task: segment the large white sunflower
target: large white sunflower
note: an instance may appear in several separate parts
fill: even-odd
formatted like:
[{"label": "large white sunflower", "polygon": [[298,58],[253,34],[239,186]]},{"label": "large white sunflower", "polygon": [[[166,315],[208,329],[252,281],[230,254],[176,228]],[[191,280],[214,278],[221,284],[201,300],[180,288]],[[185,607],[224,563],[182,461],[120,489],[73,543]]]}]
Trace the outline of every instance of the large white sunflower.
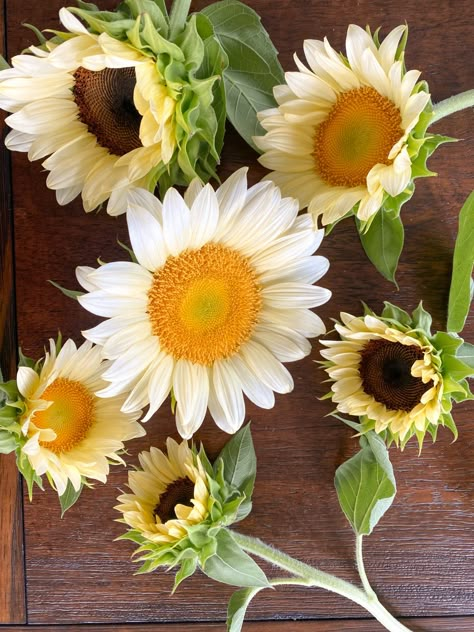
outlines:
[{"label": "large white sunflower", "polygon": [[81,193],[85,210],[90,212],[108,199],[108,213],[115,215],[125,211],[124,199],[130,185],[147,187],[158,165],[171,161],[176,146],[175,101],[166,87],[154,60],[126,43],[116,40],[105,33],[98,35],[91,33],[65,8],[60,10],[60,20],[71,35],[70,39],[58,45],[49,43],[49,51],[32,46],[30,52],[12,58],[12,68],[0,72],[0,107],[13,113],[5,120],[12,130],[5,139],[8,149],[27,152],[31,161],[49,156],[42,164],[49,172],[47,186],[56,191],[57,202],[64,206]]},{"label": "large white sunflower", "polygon": [[22,433],[27,439],[21,449],[38,476],[46,474],[51,478],[60,496],[65,492],[69,480],[77,492],[83,478],[106,482],[110,463],[125,464],[120,454],[124,447],[124,442],[146,434],[143,428],[137,421],[141,412],[121,412],[124,396],[117,396],[107,399],[100,398],[95,394],[106,385],[101,375],[106,365],[102,360],[100,348],[86,341],[78,349],[72,340],[68,340],[57,354],[54,341],[50,339],[50,350],[46,354],[39,374],[32,368],[21,366],[17,374],[17,386],[24,400],[24,411],[20,419]]},{"label": "large white sunflower", "polygon": [[421,72],[415,70],[405,71],[400,41],[406,30],[406,26],[398,26],[381,42],[356,25],[349,25],[346,39],[346,57],[336,52],[326,40],[305,40],[304,51],[309,69],[294,55],[299,71],[285,73],[287,85],[277,86],[273,91],[279,107],[260,112],[259,119],[267,134],[254,139],[257,146],[265,152],[258,160],[272,172],[267,177],[275,182],[285,195],[297,197],[301,208],[305,208],[325,225],[333,224],[352,211],[365,223],[380,209],[386,196],[395,197],[406,189],[412,177],[412,162],[408,146],[408,140],[431,96],[417,83]]},{"label": "large white sunflower", "polygon": [[114,362],[103,376],[112,384],[100,394],[107,397],[132,390],[123,407],[123,411],[134,411],[150,403],[147,419],[159,408],[172,388],[177,402],[176,413],[178,431],[188,439],[202,423],[208,407],[216,423],[225,431],[233,433],[241,426],[245,415],[244,394],[258,406],[270,409],[274,404],[274,392],[285,393],[293,389],[292,376],[281,363],[300,359],[310,353],[311,345],[307,339],[325,332],[324,323],[310,309],[326,302],[331,295],[328,290],[311,285],[328,270],[327,258],[311,255],[319,246],[324,233],[314,230],[312,218],[307,214],[297,217],[298,205],[296,200],[281,197],[280,191],[270,182],[260,183],[248,189],[245,168],[232,175],[215,193],[210,185],[202,186],[195,180],[182,198],[173,188],[168,191],[162,203],[144,190],[131,197],[127,218],[132,246],[138,263],[120,262],[105,264],[97,269],[82,267],[77,270],[78,281],[89,292],[78,298],[81,305],[93,313],[110,319],[83,333],[85,337],[102,345],[104,356]]}]

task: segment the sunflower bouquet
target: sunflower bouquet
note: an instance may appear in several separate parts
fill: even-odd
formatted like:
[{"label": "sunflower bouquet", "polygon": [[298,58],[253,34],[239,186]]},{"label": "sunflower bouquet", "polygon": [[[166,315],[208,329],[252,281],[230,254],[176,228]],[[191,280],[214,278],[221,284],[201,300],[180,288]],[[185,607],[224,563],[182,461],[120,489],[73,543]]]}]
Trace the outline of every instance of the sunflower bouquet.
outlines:
[{"label": "sunflower bouquet", "polygon": [[[59,205],[67,205],[80,195],[86,213],[106,207],[108,215],[120,216],[129,236],[119,255],[105,262],[100,251],[95,266],[76,261],[77,290],[52,282],[85,311],[103,320],[82,328],[83,341],[52,339],[39,360],[21,355],[15,379],[0,383],[0,454],[14,453],[32,500],[34,487],[48,482],[58,496],[63,514],[98,482],[106,483],[116,466],[134,462],[132,441],[152,432],[157,416],[172,418],[182,442],[161,436],[139,454],[115,507],[126,530],[118,539],[133,542],[139,575],[162,568],[175,570],[173,591],[195,572],[237,588],[228,605],[227,630],[240,631],[250,602],[262,590],[286,585],[325,589],[357,603],[392,632],[410,631],[381,604],[366,575],[362,550],[363,537],[371,533],[396,497],[396,479],[389,452],[417,441],[420,453],[428,434],[434,442],[443,426],[459,437],[452,406],[473,398],[468,379],[474,377],[474,347],[461,337],[472,299],[474,196],[470,196],[460,212],[446,325],[433,333],[432,318],[421,302],[411,314],[387,300],[380,314],[362,302],[361,316],[342,311],[328,334],[320,313],[332,296],[325,278],[329,268],[322,241],[338,239],[341,220],[353,216],[364,251],[380,273],[393,283],[404,240],[400,209],[414,194],[416,178],[434,175],[425,163],[439,145],[455,139],[428,131],[432,123],[474,103],[474,90],[435,104],[420,71],[405,66],[408,26],[398,26],[382,38],[380,32],[349,25],[344,53],[336,51],[327,40],[307,39],[303,45],[306,64],[295,55],[296,70],[283,71],[275,49],[256,12],[237,0],[224,0],[189,14],[190,0],[176,0],[169,11],[164,0],[125,0],[112,12],[79,0],[77,7],[60,8],[61,29],[42,32],[31,26],[39,41],[11,59],[0,72],[0,107],[8,112],[6,146],[41,162]],[[301,378],[296,363],[312,353],[311,339],[320,337],[322,362],[308,365],[313,385],[324,378],[329,414],[354,430],[360,448],[334,471],[338,501],[354,532],[359,586],[240,532],[236,525],[250,514],[256,474],[256,455],[249,424],[244,424],[249,408],[263,417]],[[246,166],[221,181],[220,164],[227,118],[269,173],[257,184]],[[221,449],[208,449],[194,439],[208,414],[220,430],[233,435]]]}]

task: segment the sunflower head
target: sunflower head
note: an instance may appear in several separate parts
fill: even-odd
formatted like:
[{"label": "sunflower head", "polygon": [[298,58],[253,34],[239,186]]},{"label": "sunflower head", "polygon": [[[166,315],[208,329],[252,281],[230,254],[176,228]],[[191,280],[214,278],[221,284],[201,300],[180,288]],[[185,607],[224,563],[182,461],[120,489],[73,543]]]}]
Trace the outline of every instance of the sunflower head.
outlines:
[{"label": "sunflower head", "polygon": [[115,508],[124,515],[118,521],[128,525],[128,531],[118,539],[129,539],[140,546],[136,551],[142,564],[139,573],[149,572],[160,566],[181,567],[176,577],[175,587],[198,567],[211,576],[215,567],[218,550],[231,536],[225,527],[243,518],[251,511],[251,498],[255,476],[255,455],[248,425],[228,442],[212,466],[202,446],[198,449],[184,441],[179,444],[169,437],[166,443],[166,452],[153,447],[149,452],[139,454],[140,468],[129,472],[128,485],[131,491],[118,497],[119,505]]},{"label": "sunflower head", "polygon": [[[114,215],[125,212],[124,200],[130,187],[140,186],[152,190],[159,184],[162,195],[171,185],[187,185],[195,176],[206,182],[213,177],[223,143],[225,116],[225,103],[222,73],[227,63],[225,54],[215,38],[212,25],[203,14],[181,15],[179,8],[169,18],[163,2],[126,0],[113,12],[99,11],[94,5],[82,3],[80,8],[60,9],[60,18],[66,31],[55,31],[54,37],[29,48],[31,53],[13,57],[11,69],[0,72],[0,107],[13,113],[7,120],[13,131],[6,140],[8,148],[27,152],[31,160],[48,156],[42,165],[51,172],[46,185],[56,191],[58,202],[65,205],[81,192],[86,212],[90,211],[108,200],[108,212]],[[81,18],[87,27],[75,17],[74,13]]]},{"label": "sunflower head", "polygon": [[323,364],[332,382],[331,391],[328,395],[337,405],[338,412],[360,417],[360,424],[354,425],[362,434],[372,430],[385,437],[388,444],[393,442],[403,448],[412,436],[416,436],[421,449],[427,431],[435,441],[439,425],[448,427],[456,439],[457,429],[451,413],[452,402],[473,398],[466,379],[474,374],[473,368],[464,362],[467,346],[457,335],[444,332],[431,333],[431,317],[420,304],[411,315],[390,303],[385,303],[385,308],[379,317],[366,307],[364,316],[357,317],[341,312],[341,320],[335,326],[341,340],[325,340],[321,343],[327,347],[321,353],[326,360]]},{"label": "sunflower head", "polygon": [[125,465],[122,456],[125,441],[146,434],[137,420],[140,415],[120,412],[124,399],[120,397],[106,402],[97,397],[96,392],[105,386],[101,375],[104,368],[100,348],[86,342],[78,348],[70,339],[63,346],[60,337],[57,342],[50,340],[50,346],[44,357],[36,362],[22,355],[16,379],[0,385],[3,398],[0,404],[0,453],[16,452],[18,468],[26,480],[30,497],[35,483],[42,489],[42,476],[46,475],[52,487],[58,492],[63,512],[77,500],[84,485],[91,486],[91,480],[106,482],[110,464],[119,463]]},{"label": "sunflower head", "polygon": [[419,80],[420,71],[405,69],[404,54],[408,31],[406,26],[398,26],[381,41],[376,30],[375,34],[351,24],[346,35],[346,54],[338,53],[326,40],[306,40],[303,47],[309,69],[295,55],[298,71],[285,73],[286,85],[278,86],[273,90],[278,107],[260,112],[259,119],[266,133],[254,139],[262,154],[259,161],[272,172],[265,177],[279,185],[284,194],[299,198],[300,208],[306,208],[328,231],[343,218],[355,215],[359,232],[365,235],[380,210],[395,222],[401,207],[413,194],[415,177],[434,175],[426,167],[426,160],[439,144],[449,139],[445,137],[425,133],[433,112],[427,83]]}]

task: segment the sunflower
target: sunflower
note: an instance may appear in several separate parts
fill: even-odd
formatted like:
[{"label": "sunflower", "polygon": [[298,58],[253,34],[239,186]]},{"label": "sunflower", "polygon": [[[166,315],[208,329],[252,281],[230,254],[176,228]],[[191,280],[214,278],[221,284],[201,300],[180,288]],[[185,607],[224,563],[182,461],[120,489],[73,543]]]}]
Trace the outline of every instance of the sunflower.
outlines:
[{"label": "sunflower", "polygon": [[362,433],[373,429],[378,433],[385,433],[389,441],[401,442],[402,446],[415,434],[421,446],[427,431],[435,440],[438,426],[444,425],[450,428],[456,438],[457,432],[451,413],[452,400],[461,401],[472,397],[465,378],[472,375],[472,369],[455,355],[463,340],[456,336],[442,331],[432,335],[430,330],[431,318],[421,305],[414,311],[411,317],[404,311],[388,302],[379,318],[369,309],[364,316],[356,317],[347,313],[341,313],[341,322],[334,325],[341,340],[321,340],[322,344],[328,348],[320,352],[327,361],[323,363],[332,383],[330,396],[336,404],[338,412],[360,417]]},{"label": "sunflower", "polygon": [[423,141],[419,139],[414,150],[410,145],[410,138],[415,132],[420,117],[430,100],[430,95],[418,81],[421,72],[415,70],[405,71],[403,60],[406,26],[398,26],[381,42],[356,25],[349,25],[346,41],[347,58],[333,49],[327,40],[305,40],[304,49],[309,69],[295,57],[299,72],[286,72],[286,85],[275,87],[274,94],[279,107],[263,111],[258,116],[267,133],[253,140],[264,153],[258,160],[272,172],[267,177],[275,182],[285,195],[297,197],[301,208],[306,208],[324,225],[332,225],[352,212],[364,223],[369,222],[388,197],[395,197],[407,189],[412,177],[412,163]]},{"label": "sunflower", "polygon": [[[177,45],[169,43],[167,47],[157,32],[151,31],[148,15],[137,17],[134,42],[117,40],[106,32],[91,33],[67,9],[61,8],[59,15],[66,30],[63,40],[55,38],[41,48],[30,46],[30,53],[12,57],[12,68],[0,72],[0,107],[12,113],[5,121],[12,129],[5,140],[8,149],[27,152],[30,160],[47,158],[41,165],[48,171],[47,186],[56,191],[57,202],[63,206],[82,193],[83,207],[88,213],[108,200],[107,210],[112,216],[125,212],[126,193],[132,185],[153,190],[163,174],[167,182],[174,178],[178,184],[188,183],[197,173],[199,159],[189,159],[188,134],[194,137],[194,153],[207,157],[208,152],[200,144],[203,136],[190,123],[187,108],[193,97],[193,115],[200,126],[199,112],[205,106],[211,130],[214,112],[211,106],[213,78],[201,81],[196,79],[167,81],[165,77],[173,75],[174,53],[183,62],[185,57]],[[166,48],[168,65],[152,51],[153,47],[145,37],[154,33],[153,40]],[[189,30],[194,30],[194,18],[188,22]],[[88,11],[84,10],[84,19],[88,18]],[[201,97],[194,97],[199,90]]]},{"label": "sunflower", "polygon": [[123,513],[123,521],[149,541],[157,543],[173,543],[186,537],[188,528],[204,521],[209,513],[209,486],[205,471],[198,456],[193,454],[186,441],[179,444],[169,437],[166,443],[166,454],[153,446],[149,452],[143,452],[138,456],[142,470],[130,471],[128,477],[128,485],[132,492],[120,495],[117,500],[122,503],[115,508]]},{"label": "sunflower", "polygon": [[21,456],[26,456],[31,467],[39,478],[45,473],[53,482],[59,496],[64,494],[69,480],[75,490],[79,491],[84,479],[93,479],[106,483],[110,463],[125,464],[119,453],[124,449],[124,442],[146,434],[143,428],[136,420],[141,416],[139,412],[121,412],[124,397],[119,396],[105,400],[96,396],[96,392],[105,386],[102,376],[106,364],[101,359],[101,349],[86,341],[78,349],[72,340],[68,340],[57,354],[55,341],[50,340],[50,350],[46,354],[39,373],[31,367],[20,366],[17,376],[17,386],[22,399],[22,411],[19,421],[24,440],[20,449]]},{"label": "sunflower", "polygon": [[85,337],[102,345],[104,356],[113,362],[103,376],[111,385],[100,393],[104,397],[132,390],[122,409],[132,412],[150,403],[147,419],[159,408],[172,388],[177,403],[176,414],[178,430],[183,438],[190,438],[203,421],[207,407],[220,428],[232,434],[241,426],[245,415],[244,394],[259,407],[270,408],[274,405],[274,392],[287,393],[293,389],[293,379],[281,362],[298,360],[310,353],[311,345],[307,339],[325,332],[324,323],[309,309],[327,302],[330,291],[312,285],[328,270],[327,258],[311,255],[322,241],[322,231],[315,231],[310,215],[297,216],[297,201],[281,197],[279,190],[269,181],[247,189],[246,169],[240,169],[216,191],[194,181],[182,198],[174,188],[168,191],[162,204],[145,190],[131,200],[127,213],[130,238],[137,262],[112,262],[97,268],[77,268],[78,281],[89,292],[77,298],[81,305],[93,313],[110,319],[85,332]]}]

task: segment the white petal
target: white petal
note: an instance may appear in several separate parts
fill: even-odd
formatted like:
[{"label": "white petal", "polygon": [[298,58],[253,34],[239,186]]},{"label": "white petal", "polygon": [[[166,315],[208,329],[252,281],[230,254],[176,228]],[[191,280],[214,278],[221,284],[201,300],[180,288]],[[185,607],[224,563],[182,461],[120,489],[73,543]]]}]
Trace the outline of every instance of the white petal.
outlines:
[{"label": "white petal", "polygon": [[78,296],[78,302],[86,309],[94,314],[105,317],[110,317],[127,315],[139,315],[146,312],[148,301],[147,296],[120,296],[112,295],[105,291],[98,290],[82,296]]},{"label": "white petal", "polygon": [[191,223],[190,212],[182,197],[174,188],[169,188],[163,201],[163,234],[165,242],[169,252],[175,256],[179,254],[188,247],[191,235]]},{"label": "white petal", "polygon": [[248,398],[251,401],[261,408],[268,409],[273,408],[275,401],[273,390],[259,380],[255,375],[237,354],[227,360],[232,366],[244,393]]},{"label": "white petal", "polygon": [[143,188],[134,186],[127,189],[127,203],[144,208],[156,218],[161,225],[162,223],[162,205],[159,199],[154,194]]},{"label": "white petal", "polygon": [[361,69],[362,75],[366,82],[373,87],[382,95],[388,98],[391,98],[391,90],[387,75],[381,66],[375,54],[371,50],[367,49],[363,54],[361,60]]},{"label": "white petal", "polygon": [[364,51],[368,49],[375,54],[377,53],[377,49],[373,40],[368,34],[367,32],[357,25],[351,24],[348,28],[346,39],[346,52],[351,67],[357,72],[361,72],[360,62]]},{"label": "white petal", "polygon": [[188,248],[199,248],[214,237],[219,217],[219,209],[217,197],[211,185],[207,184],[196,196],[192,205],[190,213],[191,229],[191,236]]},{"label": "white petal", "polygon": [[93,281],[89,280],[89,276],[95,269],[89,266],[77,266],[75,271],[76,273],[76,277],[79,283],[85,290],[89,291],[94,291],[98,289],[98,288]]},{"label": "white petal", "polygon": [[250,370],[265,384],[273,390],[279,393],[287,393],[291,391],[294,385],[291,375],[285,367],[264,347],[258,343],[251,340],[241,346],[240,353],[244,361]]},{"label": "white petal", "polygon": [[16,379],[19,392],[26,398],[31,398],[37,388],[39,384],[39,377],[37,373],[32,368],[24,366],[20,366],[18,370]]},{"label": "white petal", "polygon": [[267,284],[273,282],[278,282],[288,281],[312,284],[318,280],[326,273],[329,268],[329,262],[326,257],[318,256],[306,256],[289,263],[282,269],[276,268],[260,275],[259,282],[263,284]]},{"label": "white petal", "polygon": [[152,283],[152,275],[145,268],[138,264],[133,262],[116,261],[103,265],[96,269],[88,275],[89,282],[96,285],[99,290],[105,290],[116,295],[127,296],[147,295]]},{"label": "white petal", "polygon": [[245,416],[245,406],[240,382],[236,373],[231,363],[223,361],[216,361],[212,369],[212,381],[215,394],[226,421],[224,431],[233,433],[237,431],[243,423]]},{"label": "white petal", "polygon": [[217,189],[216,194],[219,205],[220,213],[219,224],[217,232],[219,236],[233,220],[236,214],[239,213],[245,203],[247,191],[247,167],[243,167],[235,172]]},{"label": "white petal", "polygon": [[144,312],[142,315],[124,316],[119,316],[103,321],[95,327],[81,332],[84,337],[98,345],[104,345],[109,338],[122,330],[139,322],[149,322],[148,317]]},{"label": "white petal", "polygon": [[395,57],[400,40],[407,27],[404,25],[400,25],[394,29],[388,34],[379,47],[377,56],[382,67],[387,74],[390,68],[395,61]]},{"label": "white petal", "polygon": [[285,79],[288,85],[298,98],[317,103],[321,101],[327,101],[331,103],[335,101],[336,97],[333,89],[324,81],[315,75],[298,72],[285,72]]},{"label": "white petal", "polygon": [[187,188],[184,194],[184,201],[190,210],[196,198],[203,188],[203,185],[200,179],[196,177],[191,182]]},{"label": "white petal", "polygon": [[104,356],[109,359],[114,360],[120,357],[131,347],[135,345],[136,343],[152,336],[151,323],[147,320],[143,320],[124,327],[108,338],[103,347],[102,352]]},{"label": "white petal", "polygon": [[330,290],[316,286],[299,283],[285,282],[276,284],[266,287],[262,290],[261,295],[265,304],[273,307],[282,309],[289,308],[309,308],[318,306],[327,302],[331,296]]},{"label": "white petal", "polygon": [[201,425],[204,419],[208,404],[209,388],[209,381],[206,367],[181,359],[176,363],[173,378],[173,390],[177,403],[177,414],[176,416],[178,431],[183,438],[190,438]]},{"label": "white petal", "polygon": [[277,310],[273,308],[264,308],[260,313],[260,319],[262,323],[277,324],[295,331],[308,338],[319,336],[325,333],[326,329],[324,323],[318,315],[307,309]]},{"label": "white petal", "polygon": [[287,362],[296,361],[303,358],[311,353],[311,345],[307,339],[294,331],[273,325],[258,324],[254,329],[253,335],[253,339],[267,348],[276,358],[282,362]]},{"label": "white petal", "polygon": [[64,27],[71,33],[76,33],[89,34],[89,33],[83,24],[69,11],[63,7],[59,11],[59,18]]},{"label": "white petal", "polygon": [[168,253],[165,243],[162,228],[157,219],[147,210],[139,206],[129,205],[127,213],[127,222],[132,248],[139,263],[150,271],[154,271],[163,266],[166,260]]},{"label": "white petal", "polygon": [[163,352],[155,361],[153,365],[154,369],[151,376],[148,386],[148,397],[150,405],[149,409],[142,421],[147,422],[159,408],[168,395],[170,391],[172,383],[172,376],[175,363],[172,357]]},{"label": "white petal", "polygon": [[123,382],[137,378],[143,370],[145,370],[159,352],[158,343],[156,337],[150,337],[133,345],[129,350],[118,359],[114,361],[110,367],[103,373],[103,378],[108,381],[113,382],[118,381]]}]

